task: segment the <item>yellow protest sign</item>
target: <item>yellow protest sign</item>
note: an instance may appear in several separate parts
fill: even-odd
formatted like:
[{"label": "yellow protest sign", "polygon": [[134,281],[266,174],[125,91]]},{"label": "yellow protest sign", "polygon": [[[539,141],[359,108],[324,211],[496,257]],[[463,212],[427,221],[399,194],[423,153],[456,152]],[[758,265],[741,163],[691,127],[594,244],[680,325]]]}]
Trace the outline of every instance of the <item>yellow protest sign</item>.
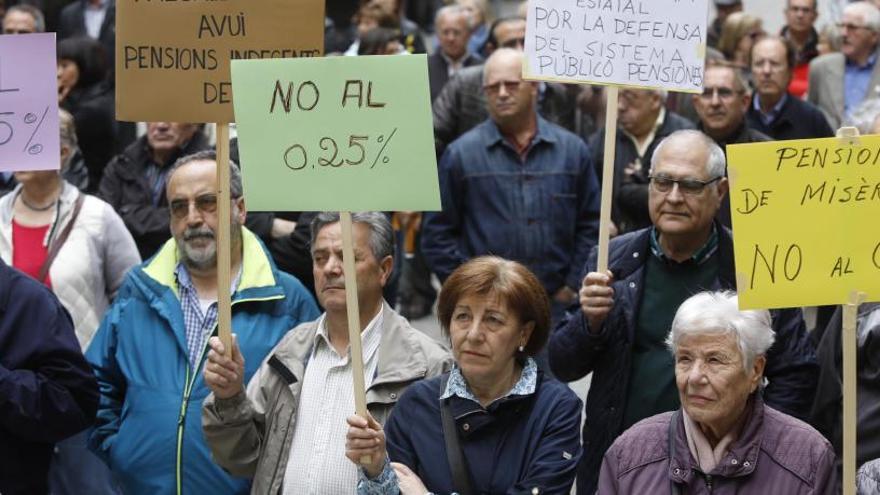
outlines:
[{"label": "yellow protest sign", "polygon": [[864,136],[851,139],[830,138],[731,145],[727,149],[737,282],[740,308],[745,309],[844,304],[853,290],[866,292],[868,301],[880,301],[880,230],[876,227],[880,212],[880,136]]},{"label": "yellow protest sign", "polygon": [[230,68],[230,59],[292,58],[321,56],[323,49],[324,23],[324,0],[237,0],[203,1],[149,0],[116,0],[116,107],[118,119],[132,121],[234,122]]}]

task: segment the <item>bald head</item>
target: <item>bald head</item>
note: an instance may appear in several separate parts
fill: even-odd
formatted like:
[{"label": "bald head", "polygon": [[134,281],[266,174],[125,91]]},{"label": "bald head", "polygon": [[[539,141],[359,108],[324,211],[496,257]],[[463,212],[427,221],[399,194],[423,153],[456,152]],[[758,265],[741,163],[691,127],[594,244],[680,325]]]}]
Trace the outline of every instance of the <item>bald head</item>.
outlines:
[{"label": "bald head", "polygon": [[537,98],[537,84],[522,80],[523,51],[503,48],[494,52],[485,63],[484,70],[484,86],[489,114],[495,123],[504,131],[522,127],[535,120],[535,102]]}]

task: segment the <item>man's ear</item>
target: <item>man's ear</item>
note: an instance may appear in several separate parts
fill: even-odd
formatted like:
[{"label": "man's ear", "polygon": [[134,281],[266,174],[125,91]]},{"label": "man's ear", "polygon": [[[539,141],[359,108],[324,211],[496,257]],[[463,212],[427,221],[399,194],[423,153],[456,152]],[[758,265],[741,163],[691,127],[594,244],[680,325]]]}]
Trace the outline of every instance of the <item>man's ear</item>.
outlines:
[{"label": "man's ear", "polygon": [[244,225],[246,218],[246,214],[247,212],[245,204],[244,198],[243,196],[233,200],[235,205],[238,209],[238,219],[240,225]]},{"label": "man's ear", "polygon": [[381,280],[381,284],[384,288],[392,273],[393,267],[393,256],[390,255],[383,258],[379,264]]}]

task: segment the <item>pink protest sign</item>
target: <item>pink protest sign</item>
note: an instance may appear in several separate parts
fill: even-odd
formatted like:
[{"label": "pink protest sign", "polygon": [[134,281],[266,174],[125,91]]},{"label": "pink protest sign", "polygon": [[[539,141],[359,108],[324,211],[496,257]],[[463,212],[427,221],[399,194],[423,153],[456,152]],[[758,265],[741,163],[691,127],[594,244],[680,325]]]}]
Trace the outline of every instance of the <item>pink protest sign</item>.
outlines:
[{"label": "pink protest sign", "polygon": [[58,104],[55,33],[0,35],[0,170],[7,171],[59,169],[60,163]]}]

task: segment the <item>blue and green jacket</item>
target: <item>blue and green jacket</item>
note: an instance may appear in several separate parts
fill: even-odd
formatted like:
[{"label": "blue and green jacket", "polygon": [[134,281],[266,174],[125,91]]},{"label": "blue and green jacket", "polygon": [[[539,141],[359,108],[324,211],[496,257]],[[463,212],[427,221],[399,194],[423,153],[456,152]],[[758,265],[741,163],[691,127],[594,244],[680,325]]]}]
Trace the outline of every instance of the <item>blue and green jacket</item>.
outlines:
[{"label": "blue and green jacket", "polygon": [[[178,260],[175,242],[172,238],[146,263],[131,270],[85,355],[97,374],[101,395],[96,425],[89,439],[89,447],[105,460],[128,494],[228,494],[249,492],[249,481],[229,476],[213,462],[203,437],[200,412],[202,401],[210,393],[201,375],[206,353],[202,353],[198,367],[193,369],[188,358],[184,320],[174,273]],[[245,360],[245,383],[250,379],[265,357],[287,331],[301,323],[318,318],[319,311],[311,295],[297,279],[276,269],[259,240],[250,232],[243,228],[243,256],[241,278],[232,298],[232,327]]]}]

